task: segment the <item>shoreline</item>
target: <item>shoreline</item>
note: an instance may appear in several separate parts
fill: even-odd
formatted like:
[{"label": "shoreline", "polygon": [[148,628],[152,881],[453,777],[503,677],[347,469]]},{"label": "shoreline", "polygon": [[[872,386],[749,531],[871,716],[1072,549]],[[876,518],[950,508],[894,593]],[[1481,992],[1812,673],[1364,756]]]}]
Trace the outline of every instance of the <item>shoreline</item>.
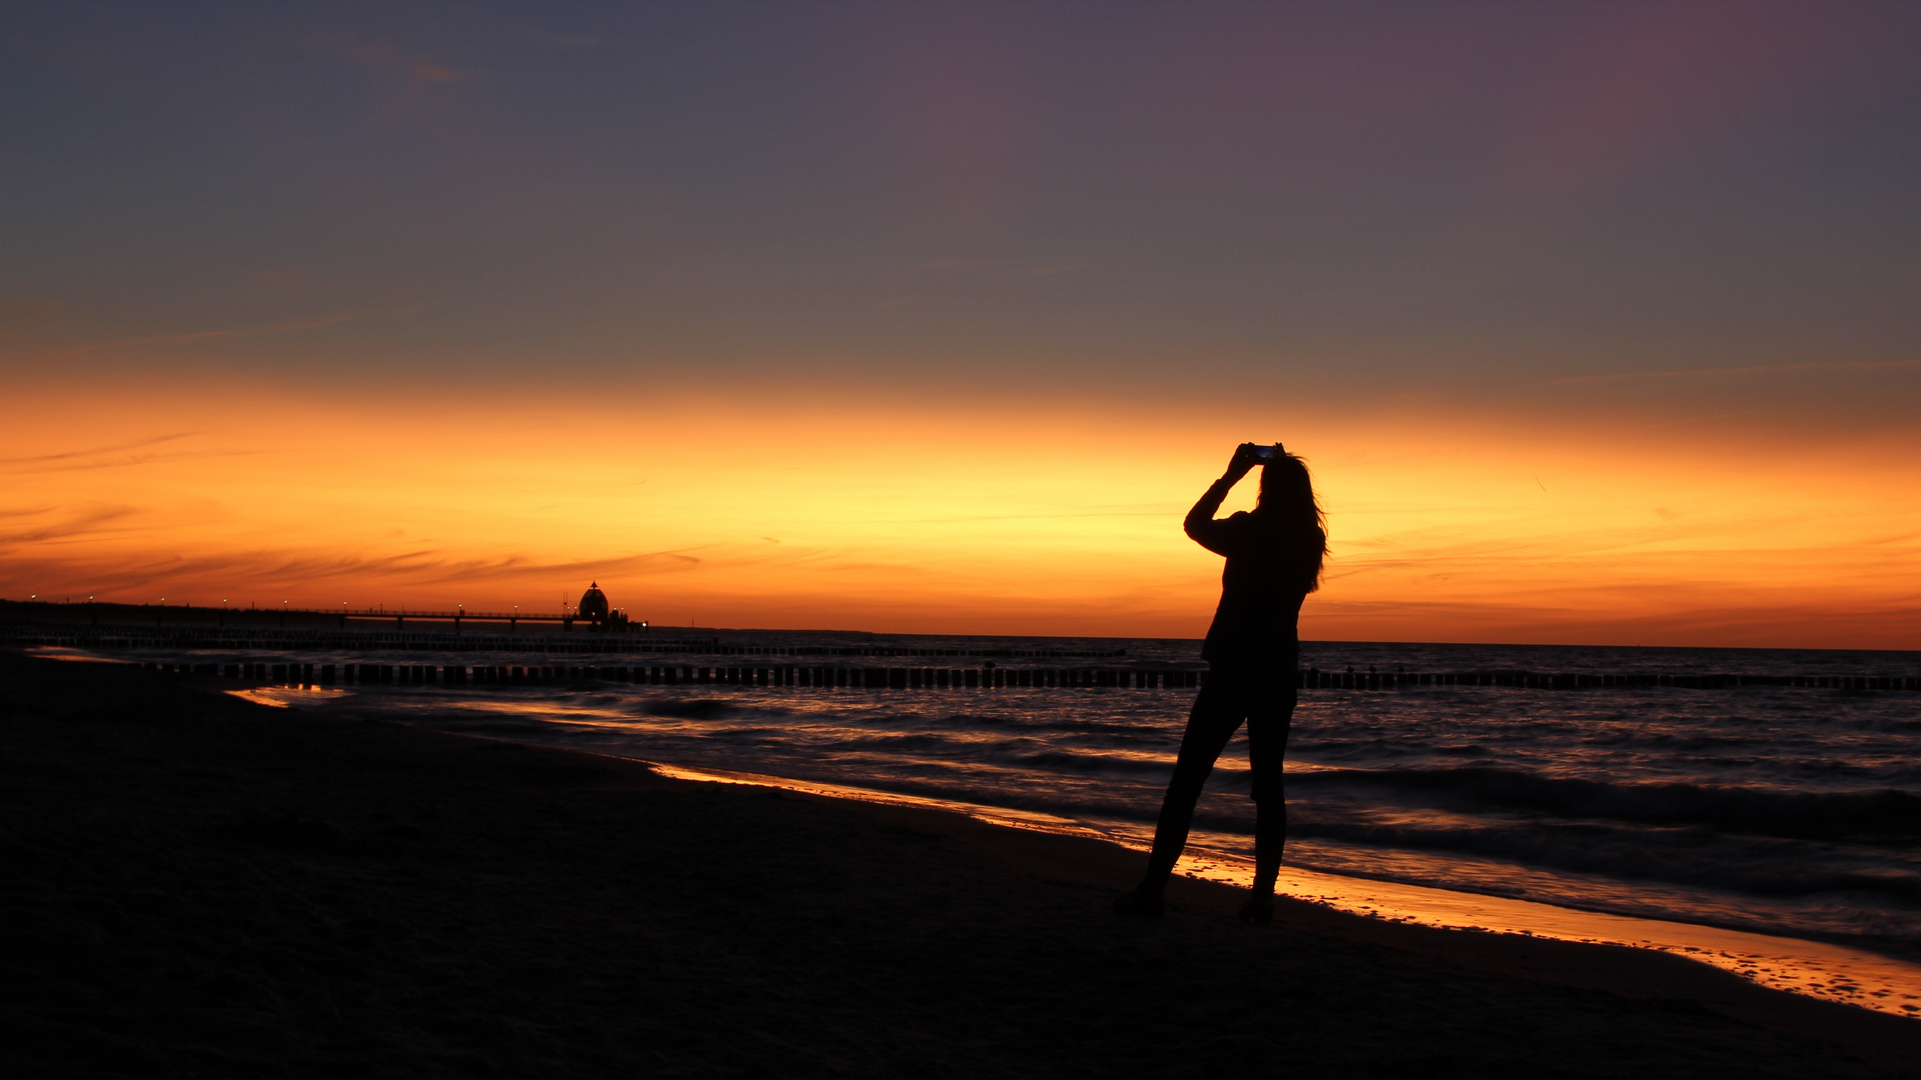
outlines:
[{"label": "shoreline", "polygon": [[[1483,956],[1464,940],[1422,941],[1419,948],[1477,968],[1578,987],[1649,998],[1682,997],[1750,1021],[1788,1024],[1813,1034],[1853,1028],[1874,1042],[1883,1037],[1871,1024],[1850,1023],[1847,1012],[1803,1016],[1770,995],[1777,994],[1912,1023],[1917,1051],[1921,1045],[1921,1008],[1902,1010],[1901,1005],[1921,1001],[1921,966],[1820,941],[1557,906],[1539,902],[1283,867],[1276,899],[1354,921],[1338,930],[1345,938],[1408,947],[1412,940],[1367,932],[1372,923],[1471,937],[1507,938]],[[881,808],[930,815],[943,835],[960,835],[960,823],[1103,845],[1123,858],[1081,856],[1067,862],[1101,869],[1060,879],[1119,892],[1137,871],[1146,851],[1050,815],[766,774],[693,767],[610,752],[560,747],[478,734],[435,731],[445,735],[641,765],[667,779],[774,789],[862,810]],[[1233,915],[1252,876],[1251,861],[1221,852],[1196,851],[1191,847],[1176,866],[1177,904],[1216,916]],[[1553,954],[1558,967],[1544,966],[1520,941],[1554,943],[1678,960],[1697,970],[1677,969],[1663,962],[1643,965],[1616,955]],[[248,690],[225,690],[245,700],[294,708]],[[1298,914],[1304,925],[1337,926]]]},{"label": "shoreline", "polygon": [[[1684,937],[1706,941],[1720,938],[1825,948],[1821,943],[1562,908],[1550,905],[1283,868],[1275,923],[1441,958],[1478,970],[1541,982],[1652,1000],[1686,1000],[1743,1020],[1856,1043],[1862,1048],[1888,1051],[1909,1062],[1921,1051],[1921,1022],[1860,1003],[1765,985],[1739,973],[1736,967],[1667,947],[1593,935],[1578,937],[1464,925],[1441,925],[1394,916],[1385,903],[1377,915],[1351,909],[1356,894],[1382,893],[1405,903],[1410,895],[1435,894],[1455,899],[1457,910],[1517,908],[1546,909],[1566,921],[1565,935],[1594,927],[1590,919],[1645,927],[1655,935],[1633,935],[1641,942],[1661,940],[1663,928],[1678,928]],[[543,747],[558,752],[633,762],[672,779],[770,788],[890,817],[895,814],[942,835],[965,838],[1045,879],[1120,892],[1138,875],[1144,853],[1090,832],[1023,824],[991,807],[982,815],[927,799],[754,774],[719,772],[596,752]],[[1185,854],[1169,887],[1169,909],[1220,919],[1235,918],[1246,884],[1231,872],[1216,876]],[[1337,895],[1304,896],[1299,886],[1332,880],[1350,884]],[[493,737],[461,734],[461,738],[510,743]],[[1778,960],[1781,948],[1761,946]]]},{"label": "shoreline", "polygon": [[[1283,865],[1280,893],[1310,899],[1334,910],[1372,919],[1408,922],[1438,929],[1511,934],[1580,943],[1618,945],[1676,955],[1731,973],[1764,987],[1921,1021],[1921,964],[1844,943],[1641,915],[1630,915],[1378,878],[1367,878]],[[1054,815],[827,782],[679,764],[606,751],[559,747],[548,743],[460,733],[470,737],[643,763],[665,776],[692,780],[767,787],[864,803],[918,807],[961,815],[1005,827],[1084,836],[1142,853],[1145,848]],[[1177,875],[1245,887],[1252,878],[1251,861],[1240,855],[1202,848],[1191,842],[1176,870]],[[261,704],[296,708],[314,694],[333,695],[344,691],[291,689],[268,683],[241,689],[212,684],[230,695]]]},{"label": "shoreline", "polygon": [[299,1074],[473,1072],[479,1059],[524,1075],[561,1061],[583,1074],[618,1075],[649,1059],[669,1072],[891,1075],[936,1060],[954,1075],[1092,1075],[1294,1065],[1345,1073],[1421,1068],[1434,1075],[1687,1075],[1734,1065],[1763,1076],[1902,1075],[1921,1052],[1921,1027],[1903,1018],[1777,991],[1671,953],[1393,923],[1284,897],[1272,928],[1234,922],[1238,891],[1218,882],[1177,878],[1167,920],[1145,924],[1111,915],[1106,904],[1139,873],[1139,854],[1104,840],[990,824],[952,811],[674,778],[629,759],[270,709],[119,665],[69,664],[0,654],[10,822],[6,924],[30,936],[5,955],[8,1012],[26,1034],[0,1053],[25,1072],[111,1059],[106,1075],[183,1069],[209,1075]]},{"label": "shoreline", "polygon": [[[1838,944],[1689,923],[1584,910],[1525,900],[1282,866],[1277,897],[1317,906],[1339,915],[1455,933],[1504,936],[1633,950],[1678,958],[1737,978],[1753,987],[1916,1022],[1917,1036],[1921,1029],[1921,966]],[[641,763],[668,778],[772,788],[860,805],[892,806],[951,815],[999,828],[1096,841],[1127,853],[1137,868],[1146,851],[1080,826],[1041,820],[1043,815],[762,774],[696,768],[605,752],[548,747],[563,752]],[[1252,861],[1225,853],[1193,850],[1192,845],[1176,867],[1176,879],[1224,886],[1238,894],[1252,881]],[[467,738],[514,743],[497,737],[461,734]],[[1713,984],[1685,978],[1683,983],[1708,987]],[[1713,1000],[1730,1000],[1717,989]],[[1234,910],[1216,903],[1217,912]]]}]

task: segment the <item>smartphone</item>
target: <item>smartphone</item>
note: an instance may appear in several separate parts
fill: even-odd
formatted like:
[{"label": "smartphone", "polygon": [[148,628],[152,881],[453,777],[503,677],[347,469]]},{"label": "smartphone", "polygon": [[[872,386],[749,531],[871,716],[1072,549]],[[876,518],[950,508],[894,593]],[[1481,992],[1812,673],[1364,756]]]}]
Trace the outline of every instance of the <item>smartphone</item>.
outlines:
[{"label": "smartphone", "polygon": [[1251,452],[1253,457],[1263,463],[1270,463],[1283,457],[1284,453],[1281,443],[1270,445],[1254,445]]}]

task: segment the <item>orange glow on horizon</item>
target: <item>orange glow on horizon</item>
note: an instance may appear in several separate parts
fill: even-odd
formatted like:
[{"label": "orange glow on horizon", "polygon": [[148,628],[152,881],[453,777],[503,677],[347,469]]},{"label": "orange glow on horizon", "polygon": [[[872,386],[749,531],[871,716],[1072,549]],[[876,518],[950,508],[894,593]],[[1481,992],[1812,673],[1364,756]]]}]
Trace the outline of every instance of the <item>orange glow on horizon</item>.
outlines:
[{"label": "orange glow on horizon", "polygon": [[[1576,426],[1553,431],[1496,413],[1404,408],[1303,420],[1247,407],[1226,418],[1174,400],[1153,409],[1108,397],[1080,407],[1000,401],[840,401],[801,394],[611,393],[569,404],[512,392],[437,402],[431,392],[368,403],[304,394],[156,392],[80,402],[43,392],[0,439],[8,481],[0,548],[0,597],[94,594],[111,601],[273,605],[553,610],[597,579],[616,605],[654,624],[920,632],[1199,637],[1218,591],[1219,561],[1181,536],[1180,519],[1240,439],[1282,437],[1309,458],[1330,516],[1334,557],[1302,620],[1306,638],[1921,648],[1921,521],[1910,492],[1921,461],[1910,444],[1839,445],[1823,453],[1732,453],[1672,441],[1632,451]],[[1229,504],[1251,503],[1251,482]]]}]

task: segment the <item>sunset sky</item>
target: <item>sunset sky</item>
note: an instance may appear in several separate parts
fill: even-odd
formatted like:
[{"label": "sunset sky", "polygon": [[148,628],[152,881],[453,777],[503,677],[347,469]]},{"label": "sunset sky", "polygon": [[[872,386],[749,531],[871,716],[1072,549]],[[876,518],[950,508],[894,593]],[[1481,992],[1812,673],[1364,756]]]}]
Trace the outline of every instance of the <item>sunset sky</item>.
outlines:
[{"label": "sunset sky", "polygon": [[552,610],[596,580],[635,617],[666,624],[936,632],[1199,636],[1218,592],[1219,561],[1181,536],[1180,518],[1242,440],[1280,440],[1309,459],[1330,517],[1333,557],[1301,624],[1306,638],[1921,648],[1921,5],[1714,3],[235,5],[60,3],[0,10],[0,597]]}]

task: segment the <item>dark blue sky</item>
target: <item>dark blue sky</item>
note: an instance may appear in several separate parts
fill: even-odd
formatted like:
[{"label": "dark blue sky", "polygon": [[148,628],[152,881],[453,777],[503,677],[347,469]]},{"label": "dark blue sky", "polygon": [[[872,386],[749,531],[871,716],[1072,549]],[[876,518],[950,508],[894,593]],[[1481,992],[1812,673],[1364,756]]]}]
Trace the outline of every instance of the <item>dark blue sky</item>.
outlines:
[{"label": "dark blue sky", "polygon": [[1333,387],[1497,388],[1521,381],[1680,368],[1912,360],[1921,355],[1921,5],[1285,4],[102,5],[10,4],[0,19],[0,299],[9,363],[250,376],[442,377],[479,370],[690,379],[773,372],[805,380],[1015,373],[1046,382],[1308,378]]}]

